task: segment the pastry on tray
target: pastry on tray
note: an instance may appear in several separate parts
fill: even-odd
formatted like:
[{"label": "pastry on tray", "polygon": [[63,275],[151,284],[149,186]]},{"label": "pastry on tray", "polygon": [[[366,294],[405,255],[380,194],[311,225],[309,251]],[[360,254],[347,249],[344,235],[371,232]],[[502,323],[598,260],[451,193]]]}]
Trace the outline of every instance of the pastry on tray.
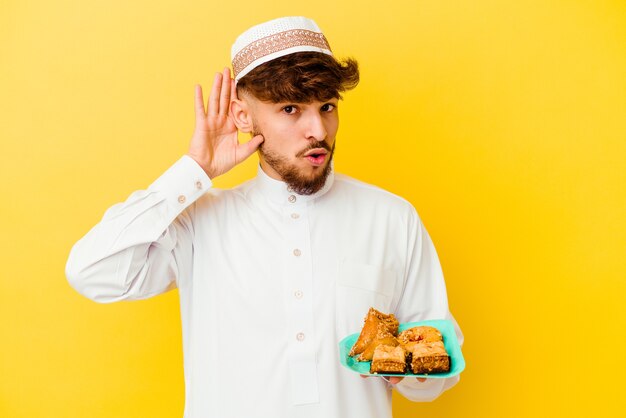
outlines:
[{"label": "pastry on tray", "polygon": [[375,351],[378,346],[385,345],[394,347],[400,345],[396,337],[389,329],[385,323],[379,322],[376,329],[376,333],[365,349],[357,358],[358,361],[371,361],[373,357]]},{"label": "pastry on tray", "polygon": [[399,342],[407,351],[411,352],[414,346],[419,343],[424,343],[442,341],[442,334],[437,328],[429,326],[417,326],[405,330],[400,333],[398,337]]},{"label": "pastry on tray", "polygon": [[395,373],[402,374],[406,373],[407,361],[407,351],[400,345],[395,346],[387,345],[379,345],[374,349],[373,358],[370,367],[370,373]]},{"label": "pastry on tray", "polygon": [[450,359],[442,341],[437,341],[435,342],[420,342],[414,345],[411,351],[411,371],[416,374],[424,374],[448,372],[450,369]]},{"label": "pastry on tray", "polygon": [[[374,340],[381,337],[381,330],[386,329],[393,337],[397,336],[398,332],[399,323],[393,314],[385,314],[380,312],[373,308],[370,308],[365,318],[364,325],[360,334],[357,340],[350,351],[349,355],[352,356],[363,353]],[[372,355],[375,347],[371,349]]]},{"label": "pastry on tray", "polygon": [[402,374],[412,373],[419,374],[445,373],[450,371],[450,358],[444,346],[442,334],[437,328],[430,326],[416,326],[405,330],[398,335],[399,322],[393,314],[384,314],[371,307],[365,318],[363,327],[359,336],[349,352],[349,356],[356,356],[356,360],[363,362],[371,361],[369,373]]}]

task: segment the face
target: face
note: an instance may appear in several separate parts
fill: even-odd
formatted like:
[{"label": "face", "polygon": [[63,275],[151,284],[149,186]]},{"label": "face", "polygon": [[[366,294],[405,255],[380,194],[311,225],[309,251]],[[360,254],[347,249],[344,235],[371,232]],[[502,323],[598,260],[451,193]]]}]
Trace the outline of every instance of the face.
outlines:
[{"label": "face", "polygon": [[332,99],[326,102],[313,101],[309,103],[266,103],[250,97],[245,100],[249,103],[250,115],[252,119],[254,135],[263,134],[264,141],[259,149],[260,160],[262,168],[270,177],[284,181],[296,193],[306,195],[315,193],[323,187],[330,172],[335,143],[335,138],[338,128],[338,120],[337,99]]}]

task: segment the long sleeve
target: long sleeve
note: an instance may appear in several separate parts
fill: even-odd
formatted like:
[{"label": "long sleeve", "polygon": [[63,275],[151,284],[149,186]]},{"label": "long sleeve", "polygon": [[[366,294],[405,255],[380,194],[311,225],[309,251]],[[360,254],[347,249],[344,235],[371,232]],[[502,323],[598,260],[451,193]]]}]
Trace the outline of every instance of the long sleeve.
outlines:
[{"label": "long sleeve", "polygon": [[191,273],[194,202],[212,186],[212,182],[201,167],[191,157],[183,156],[147,189],[134,192],[125,202],[117,204],[108,209],[100,222],[72,247],[66,266],[66,275],[70,284],[80,293],[96,302],[111,302],[127,299],[144,299],[174,288],[181,277],[188,277]]},{"label": "long sleeve", "polygon": [[[415,211],[412,211],[412,221],[409,230],[408,262],[406,267],[404,289],[395,313],[402,322],[410,322],[431,319],[448,319],[452,321],[460,344],[463,344],[463,335],[457,323],[449,310],[445,283],[440,263],[435,248],[429,235]],[[408,399],[415,401],[432,401],[442,393],[456,384],[459,380],[459,376],[449,378],[443,379],[428,379],[424,382],[420,382],[416,379],[408,378],[404,379],[394,387]]]}]

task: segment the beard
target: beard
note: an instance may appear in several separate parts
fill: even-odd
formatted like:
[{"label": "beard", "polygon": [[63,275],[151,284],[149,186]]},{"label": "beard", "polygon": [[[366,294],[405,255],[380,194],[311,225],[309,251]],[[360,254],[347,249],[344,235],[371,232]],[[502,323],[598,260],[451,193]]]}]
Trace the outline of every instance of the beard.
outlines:
[{"label": "beard", "polygon": [[[316,148],[322,148],[328,150],[326,165],[312,175],[304,175],[297,166],[290,163],[286,157],[268,149],[264,141],[258,149],[260,154],[266,163],[279,174],[281,178],[287,185],[289,189],[298,194],[303,195],[310,195],[315,193],[323,188],[331,171],[331,164],[335,148],[335,144],[331,147],[324,141],[316,141],[310,143],[308,147],[300,151],[295,157],[302,158],[306,152]],[[257,135],[263,135],[262,132],[254,130],[253,137]]]}]

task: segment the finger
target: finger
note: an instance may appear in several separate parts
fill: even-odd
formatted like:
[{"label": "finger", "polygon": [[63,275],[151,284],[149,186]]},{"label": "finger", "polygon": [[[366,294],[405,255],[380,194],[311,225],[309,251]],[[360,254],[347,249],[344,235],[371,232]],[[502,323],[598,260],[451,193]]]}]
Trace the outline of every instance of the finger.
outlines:
[{"label": "finger", "polygon": [[257,150],[260,145],[264,140],[264,137],[261,135],[257,135],[250,140],[246,143],[242,144],[237,147],[236,156],[236,162],[237,164],[243,161],[249,157],[253,153]]},{"label": "finger", "polygon": [[231,85],[230,70],[227,68],[225,68],[222,73],[222,80],[220,96],[220,103],[219,114],[224,116],[228,114],[228,110],[230,102],[231,89]]},{"label": "finger", "polygon": [[238,99],[236,85],[234,78],[231,83],[231,100],[236,100]]},{"label": "finger", "polygon": [[361,378],[368,378],[371,376],[360,374]]},{"label": "finger", "polygon": [[204,105],[202,88],[198,83],[195,87],[195,108],[196,124],[203,120],[206,116]]},{"label": "finger", "polygon": [[420,382],[425,382],[426,380],[426,378],[418,378],[416,379]]},{"label": "finger", "polygon": [[402,381],[403,379],[403,377],[389,377],[389,383],[393,385],[395,385]]},{"label": "finger", "polygon": [[216,73],[208,103],[207,115],[212,116],[217,115],[219,111],[219,100],[222,81],[222,73]]}]

